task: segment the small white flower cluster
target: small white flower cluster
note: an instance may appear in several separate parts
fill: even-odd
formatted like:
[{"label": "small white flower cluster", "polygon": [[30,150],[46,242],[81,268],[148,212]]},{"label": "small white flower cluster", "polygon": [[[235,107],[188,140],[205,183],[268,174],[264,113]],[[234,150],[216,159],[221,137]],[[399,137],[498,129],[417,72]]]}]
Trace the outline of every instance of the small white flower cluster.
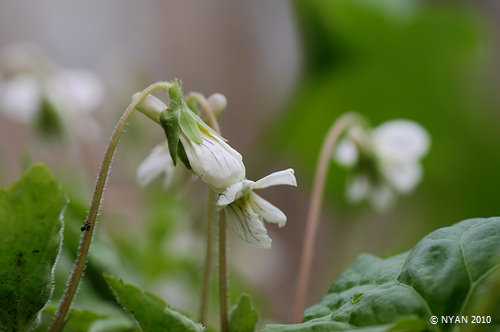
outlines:
[{"label": "small white flower cluster", "polygon": [[94,139],[98,137],[100,129],[98,123],[88,115],[99,106],[104,96],[104,88],[102,82],[90,71],[59,68],[47,59],[41,50],[34,45],[28,44],[15,44],[4,50],[0,56],[0,112],[9,118],[27,125],[45,126],[48,131],[53,130],[59,132],[64,130],[66,125],[81,139]]},{"label": "small white flower cluster", "polygon": [[[254,193],[253,190],[281,184],[295,186],[297,185],[293,169],[289,169],[271,174],[255,182],[245,179],[246,170],[240,154],[227,144],[225,140],[209,127],[193,112],[184,105],[184,100],[176,100],[175,94],[170,94],[170,108],[157,98],[151,95],[147,96],[137,109],[152,119],[162,124],[166,130],[168,142],[156,147],[138,168],[137,175],[138,182],[144,185],[161,174],[165,174],[167,183],[171,181],[177,156],[214,191],[218,194],[217,207],[225,211],[227,220],[236,235],[246,242],[261,248],[270,248],[272,240],[268,235],[264,224],[264,220],[282,227],[286,224],[286,217],[283,212],[266,200]],[[226,98],[220,94],[214,94],[204,101],[205,107],[210,107],[212,112],[218,117],[227,104]],[[167,112],[167,119],[162,121],[163,112]],[[173,150],[172,145],[178,145]],[[177,111],[176,107],[182,108]],[[177,120],[179,124],[176,129]]]},{"label": "small white flower cluster", "polygon": [[414,190],[421,180],[423,173],[420,159],[426,155],[430,146],[430,137],[426,130],[417,123],[407,120],[391,120],[371,130],[356,126],[349,129],[345,138],[341,140],[334,152],[334,158],[337,163],[350,168],[355,168],[355,173],[349,180],[346,193],[349,201],[355,203],[368,199],[373,207],[379,210],[385,210],[393,204],[397,194],[407,194]]}]

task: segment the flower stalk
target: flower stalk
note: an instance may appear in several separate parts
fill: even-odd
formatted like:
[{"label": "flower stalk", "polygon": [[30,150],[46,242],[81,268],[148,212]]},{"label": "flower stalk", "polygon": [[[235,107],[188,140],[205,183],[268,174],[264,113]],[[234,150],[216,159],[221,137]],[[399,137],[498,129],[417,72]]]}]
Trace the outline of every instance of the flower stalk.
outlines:
[{"label": "flower stalk", "polygon": [[138,95],[134,95],[133,100],[122,115],[117,124],[114,130],[105,152],[100,168],[95,186],[87,219],[81,229],[83,233],[80,244],[77,257],[62,299],[61,300],[49,330],[51,332],[57,332],[62,331],[65,323],[65,318],[68,312],[84,271],[95,225],[97,216],[101,205],[103,192],[107,181],[111,163],[118,143],[125,128],[136,107],[150,94],[159,89],[167,89],[173,84],[166,82],[158,82],[149,86]]},{"label": "flower stalk", "polygon": [[220,320],[221,332],[228,332],[228,314],[227,291],[228,286],[227,277],[227,263],[226,256],[227,252],[226,225],[226,217],[223,209],[219,214],[219,296],[220,316]]},{"label": "flower stalk", "polygon": [[332,124],[323,143],[316,168],[314,180],[305,228],[305,235],[302,249],[298,280],[294,314],[294,323],[300,323],[302,319],[304,311],[311,266],[318,224],[318,219],[322,201],[331,155],[340,137],[352,126],[359,123],[360,119],[358,115],[351,113],[347,113]]},{"label": "flower stalk", "polygon": [[211,274],[213,251],[213,225],[216,220],[215,203],[215,192],[208,188],[207,211],[206,240],[206,249],[204,266],[202,286],[201,295],[201,302],[200,307],[199,320],[202,325],[206,325],[207,318],[208,304]]}]

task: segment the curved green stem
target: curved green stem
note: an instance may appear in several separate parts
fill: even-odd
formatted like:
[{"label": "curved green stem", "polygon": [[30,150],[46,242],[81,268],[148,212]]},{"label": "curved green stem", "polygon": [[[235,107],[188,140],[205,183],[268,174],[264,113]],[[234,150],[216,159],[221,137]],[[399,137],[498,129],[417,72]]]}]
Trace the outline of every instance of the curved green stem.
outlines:
[{"label": "curved green stem", "polygon": [[331,155],[334,148],[339,138],[350,126],[359,122],[359,116],[349,113],[342,116],[332,124],[323,143],[317,165],[305,228],[305,233],[301,257],[294,314],[294,323],[300,323],[302,319],[306,298],[314,246],[317,231],[319,211],[320,211]]},{"label": "curved green stem", "polygon": [[83,234],[81,240],[77,257],[69,280],[62,299],[49,329],[50,332],[57,332],[62,331],[65,323],[65,319],[85,268],[92,237],[97,217],[102,200],[102,196],[115,150],[122,134],[131,116],[138,105],[143,101],[146,96],[159,89],[167,88],[172,85],[167,82],[158,82],[149,86],[138,95],[134,95],[132,103],[127,108],[119,120],[114,130],[105,152],[100,168],[95,186],[87,219],[82,227]]}]

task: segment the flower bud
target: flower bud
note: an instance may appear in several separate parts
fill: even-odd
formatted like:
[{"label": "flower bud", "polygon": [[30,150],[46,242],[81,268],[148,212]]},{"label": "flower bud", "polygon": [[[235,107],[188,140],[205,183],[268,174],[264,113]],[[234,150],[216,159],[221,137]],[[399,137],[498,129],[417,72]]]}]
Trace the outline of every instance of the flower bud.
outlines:
[{"label": "flower bud", "polygon": [[223,94],[217,93],[213,93],[207,100],[207,102],[209,106],[212,110],[214,114],[218,119],[220,116],[227,106],[227,99]]}]

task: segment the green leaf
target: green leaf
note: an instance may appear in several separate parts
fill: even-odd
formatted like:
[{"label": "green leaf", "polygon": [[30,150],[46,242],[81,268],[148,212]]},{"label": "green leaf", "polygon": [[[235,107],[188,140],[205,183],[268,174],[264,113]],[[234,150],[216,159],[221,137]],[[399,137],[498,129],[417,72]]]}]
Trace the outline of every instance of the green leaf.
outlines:
[{"label": "green leaf", "polygon": [[259,315],[253,306],[251,300],[250,296],[246,294],[241,294],[238,299],[237,304],[231,309],[229,321],[229,330],[232,332],[251,332],[255,331],[256,325],[259,319]]},{"label": "green leaf", "polygon": [[[477,299],[477,294],[483,287],[488,277],[500,270],[500,217],[486,219],[469,219],[449,227],[439,229],[426,236],[411,251],[384,259],[366,254],[361,255],[350,268],[341,275],[320,303],[309,308],[305,312],[304,323],[293,325],[268,325],[263,331],[329,331],[354,330],[393,331],[396,325],[399,331],[408,325],[418,327],[405,329],[409,331],[423,330],[418,325],[418,319],[405,320],[409,317],[417,317],[422,322],[428,322],[431,316],[476,315],[477,303],[472,303],[472,299]],[[436,327],[443,331],[451,330],[455,324],[438,324]]]},{"label": "green leaf", "polygon": [[126,284],[110,275],[105,275],[105,278],[121,304],[126,310],[132,314],[137,321],[144,332],[168,331],[171,332],[195,332],[204,331],[204,328],[187,317],[171,308],[160,298],[148,292],[146,292],[133,285]]},{"label": "green leaf", "polygon": [[179,123],[181,128],[183,132],[187,137],[190,140],[198,144],[202,144],[202,137],[201,132],[195,119],[193,112],[186,107],[181,109],[180,114]]},{"label": "green leaf", "polygon": [[180,111],[177,110],[173,112],[170,108],[160,113],[160,122],[165,132],[167,139],[169,151],[175,167],[177,160],[177,151],[179,143],[179,121]]},{"label": "green leaf", "polygon": [[62,238],[62,212],[66,203],[66,199],[57,182],[45,166],[37,165],[27,171],[19,180],[6,190],[0,190],[0,331],[22,331],[27,330],[51,296],[53,277],[53,268],[60,249]]}]

